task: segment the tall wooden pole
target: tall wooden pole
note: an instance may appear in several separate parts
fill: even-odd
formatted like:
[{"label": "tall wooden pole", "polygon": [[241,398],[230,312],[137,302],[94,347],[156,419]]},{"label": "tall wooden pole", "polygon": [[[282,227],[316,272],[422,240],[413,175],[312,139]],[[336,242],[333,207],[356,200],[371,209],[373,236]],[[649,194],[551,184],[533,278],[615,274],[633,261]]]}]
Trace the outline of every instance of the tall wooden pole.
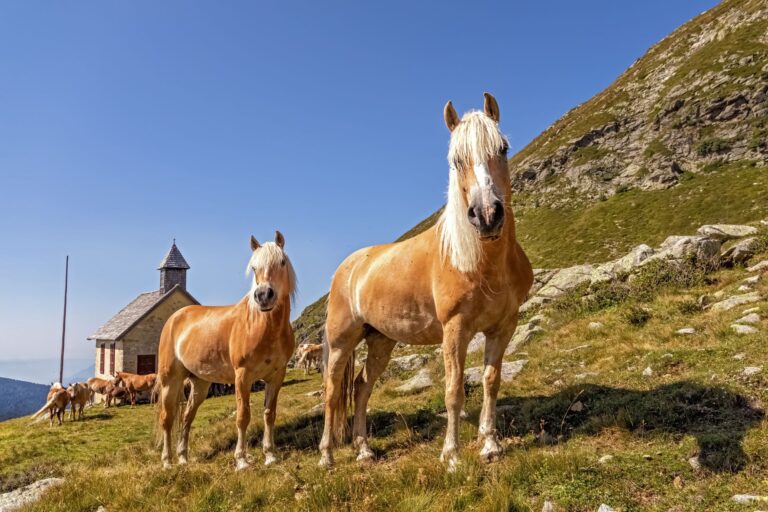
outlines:
[{"label": "tall wooden pole", "polygon": [[63,380],[64,353],[65,349],[66,315],[67,317],[67,299],[68,277],[68,265],[69,257],[67,254],[65,265],[65,278],[64,301],[63,319],[62,330],[61,346],[60,365],[59,380],[58,382],[64,385]]}]

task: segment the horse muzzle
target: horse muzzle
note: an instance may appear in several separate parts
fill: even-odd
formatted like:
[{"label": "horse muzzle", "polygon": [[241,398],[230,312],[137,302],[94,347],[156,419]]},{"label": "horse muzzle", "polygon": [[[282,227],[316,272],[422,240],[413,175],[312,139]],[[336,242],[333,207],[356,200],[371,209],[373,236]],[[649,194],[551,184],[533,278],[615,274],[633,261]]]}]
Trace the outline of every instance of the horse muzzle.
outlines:
[{"label": "horse muzzle", "polygon": [[490,241],[497,239],[500,235],[505,219],[505,214],[503,204],[500,200],[494,198],[494,200],[489,202],[481,201],[472,201],[467,212],[469,222],[477,231],[481,240]]},{"label": "horse muzzle", "polygon": [[271,311],[275,306],[277,300],[277,296],[273,288],[268,285],[263,285],[258,287],[254,292],[254,301],[258,306],[260,311],[265,312]]}]

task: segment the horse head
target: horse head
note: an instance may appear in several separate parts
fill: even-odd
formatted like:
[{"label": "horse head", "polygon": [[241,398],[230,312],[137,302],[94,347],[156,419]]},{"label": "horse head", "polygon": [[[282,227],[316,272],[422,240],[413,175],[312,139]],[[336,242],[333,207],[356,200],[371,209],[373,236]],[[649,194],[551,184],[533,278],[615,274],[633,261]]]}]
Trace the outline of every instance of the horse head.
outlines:
[{"label": "horse head", "polygon": [[253,273],[252,286],[249,295],[249,302],[252,307],[262,312],[269,312],[278,304],[289,302],[293,299],[296,287],[296,276],[290,261],[284,250],[285,239],[280,232],[276,231],[274,242],[268,242],[262,245],[252,235],[250,242],[252,253],[246,273]]},{"label": "horse head", "polygon": [[[448,208],[462,209],[470,225],[475,229],[481,240],[493,240],[499,237],[505,218],[506,192],[509,188],[510,180],[506,157],[509,144],[498,125],[500,116],[498,105],[495,98],[489,93],[484,93],[484,112],[470,111],[460,119],[450,100],[444,107],[444,118],[451,135],[448,158],[451,170]],[[452,199],[456,204],[450,205]]]}]

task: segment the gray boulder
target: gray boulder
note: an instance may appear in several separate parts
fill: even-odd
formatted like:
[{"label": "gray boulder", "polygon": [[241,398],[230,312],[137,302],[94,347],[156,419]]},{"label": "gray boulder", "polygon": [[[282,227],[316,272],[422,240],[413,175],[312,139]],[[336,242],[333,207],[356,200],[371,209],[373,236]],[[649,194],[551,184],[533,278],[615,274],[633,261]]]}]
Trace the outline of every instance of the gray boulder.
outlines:
[{"label": "gray boulder", "polygon": [[475,335],[470,342],[467,349],[467,353],[469,354],[481,351],[483,350],[485,346],[486,338],[484,334],[480,332]]},{"label": "gray boulder", "polygon": [[696,232],[700,235],[712,238],[722,241],[741,238],[752,235],[757,234],[757,228],[745,225],[723,224],[715,224],[713,225],[705,225],[700,227]]},{"label": "gray boulder", "polygon": [[736,295],[729,298],[713,304],[709,307],[713,311],[727,311],[741,305],[756,302],[761,300],[759,292],[745,293],[747,294]]},{"label": "gray boulder", "polygon": [[389,368],[394,371],[413,371],[422,368],[429,360],[429,355],[425,354],[410,354],[390,359],[390,363]]},{"label": "gray boulder", "polygon": [[632,249],[628,254],[616,260],[601,264],[594,268],[591,275],[591,282],[594,283],[613,280],[639,266],[650,257],[654,255],[655,251],[649,245],[641,244]]},{"label": "gray boulder", "polygon": [[422,368],[417,374],[396,388],[394,389],[398,392],[404,394],[416,393],[425,390],[433,385],[430,369],[426,368]]},{"label": "gray boulder", "polygon": [[549,298],[555,298],[580,285],[592,281],[592,274],[595,269],[592,265],[578,265],[571,267],[562,269],[556,272],[541,289],[537,294],[537,296]]},{"label": "gray boulder", "polygon": [[721,257],[721,264],[725,266],[731,266],[741,264],[746,264],[754,255],[754,248],[757,240],[754,236],[741,241],[724,251]]},{"label": "gray boulder", "polygon": [[[501,382],[511,382],[522,370],[528,360],[524,359],[502,363],[501,374]],[[477,385],[482,384],[484,371],[484,366],[479,366],[477,367],[469,368],[465,370],[465,380],[468,384]]]},{"label": "gray boulder", "polygon": [[764,260],[760,262],[746,269],[750,272],[762,272],[768,270],[768,260]]},{"label": "gray boulder", "polygon": [[664,259],[682,260],[691,256],[695,256],[697,261],[705,265],[710,268],[717,268],[720,264],[720,255],[721,241],[703,236],[669,236],[661,245],[659,251],[644,260],[640,265],[659,259],[666,260]]},{"label": "gray boulder", "polygon": [[520,347],[531,340],[535,335],[544,331],[545,330],[537,325],[534,325],[529,322],[518,326],[513,337],[505,351],[505,355],[515,352]]},{"label": "gray boulder", "polygon": [[50,488],[64,484],[64,478],[45,478],[34,482],[28,485],[0,495],[0,512],[15,510],[36,501]]}]

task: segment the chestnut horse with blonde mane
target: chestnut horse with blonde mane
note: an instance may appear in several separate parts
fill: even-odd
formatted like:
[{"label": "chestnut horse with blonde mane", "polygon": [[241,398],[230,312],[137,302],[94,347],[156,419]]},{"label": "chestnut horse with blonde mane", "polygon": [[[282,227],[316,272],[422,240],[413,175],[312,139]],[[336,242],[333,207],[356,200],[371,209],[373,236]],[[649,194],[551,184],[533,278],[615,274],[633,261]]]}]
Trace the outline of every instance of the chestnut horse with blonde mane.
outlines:
[{"label": "chestnut horse with blonde mane", "polygon": [[[140,375],[127,372],[117,372],[113,381],[113,385],[118,386],[123,385],[127,391],[130,397],[131,407],[135,406],[138,394],[145,391],[152,391],[155,386],[156,377],[155,373]],[[154,393],[150,393],[150,402],[152,402]]]},{"label": "chestnut horse with blonde mane", "polygon": [[[484,112],[468,112],[460,120],[450,101],[445,106],[444,117],[451,134],[448,158],[450,166],[447,204],[437,224],[413,238],[397,243],[364,248],[350,255],[338,268],[333,278],[328,302],[326,328],[325,416],[320,465],[333,465],[332,448],[345,434],[348,402],[354,399],[353,441],[360,461],[372,460],[374,455],[367,442],[366,407],[374,384],[385,368],[397,342],[415,345],[441,344],[445,370],[445,401],[447,409],[447,431],[440,459],[453,471],[458,462],[459,418],[464,400],[463,373],[468,344],[475,333],[482,332],[486,335],[483,403],[479,421],[480,455],[488,461],[503,453],[495,425],[497,400],[503,356],[516,327],[519,306],[523,303],[533,282],[532,267],[516,239],[514,216],[510,206],[511,184],[506,158],[508,143],[498,126],[500,110],[494,97],[485,92]],[[364,367],[354,381],[354,349],[364,338],[369,353]]]},{"label": "chestnut horse with blonde mane", "polygon": [[293,353],[295,343],[290,321],[290,308],[296,289],[296,277],[290,261],[284,251],[284,236],[277,231],[275,241],[262,245],[251,236],[252,253],[247,269],[253,276],[251,291],[239,302],[231,306],[188,306],[174,313],[165,324],[160,338],[156,391],[158,395],[158,423],[163,435],[162,462],[165,468],[171,465],[170,449],[172,429],[179,401],[183,398],[184,379],[189,378],[191,389],[183,417],[177,452],[179,464],[187,464],[189,431],[197,410],[206,397],[211,383],[235,384],[238,439],[235,451],[236,466],[239,471],[248,467],[246,452],[246,430],[250,420],[250,392],[252,384],[258,379],[265,381],[263,450],[266,466],[275,462],[273,434],[277,400],[288,362]]}]

